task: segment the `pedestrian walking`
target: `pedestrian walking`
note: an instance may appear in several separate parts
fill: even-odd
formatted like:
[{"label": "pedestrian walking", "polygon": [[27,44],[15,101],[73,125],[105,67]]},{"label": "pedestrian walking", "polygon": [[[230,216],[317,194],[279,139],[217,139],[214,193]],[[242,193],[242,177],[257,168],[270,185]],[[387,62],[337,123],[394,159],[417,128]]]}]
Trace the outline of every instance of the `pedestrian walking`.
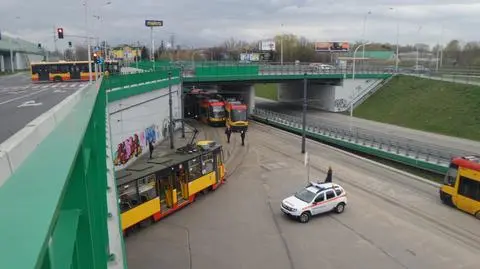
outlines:
[{"label": "pedestrian walking", "polygon": [[152,142],[153,141],[149,141],[149,159],[152,159],[152,155],[154,150],[154,146]]},{"label": "pedestrian walking", "polygon": [[231,135],[232,132],[230,127],[228,125],[225,131],[225,133],[227,137],[227,142],[230,143],[230,139]]},{"label": "pedestrian walking", "polygon": [[244,142],[246,133],[245,130],[242,130],[241,133],[242,146],[244,146]]},{"label": "pedestrian walking", "polygon": [[333,175],[332,177],[333,172],[331,166],[329,166],[327,173],[326,180],[325,178],[325,183],[332,183],[332,179]]}]

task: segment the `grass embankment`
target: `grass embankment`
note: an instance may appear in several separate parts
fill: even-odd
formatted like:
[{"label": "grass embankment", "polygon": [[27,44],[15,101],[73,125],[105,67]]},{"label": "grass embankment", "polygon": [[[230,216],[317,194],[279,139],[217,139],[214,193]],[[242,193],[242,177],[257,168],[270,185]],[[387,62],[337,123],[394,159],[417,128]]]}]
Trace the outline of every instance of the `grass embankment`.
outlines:
[{"label": "grass embankment", "polygon": [[260,97],[268,99],[277,101],[277,84],[272,84],[274,83],[270,84],[255,84],[255,95],[258,97]]},{"label": "grass embankment", "polygon": [[396,76],[390,82],[368,99],[354,111],[355,116],[367,119],[425,131],[476,140],[480,141],[480,86],[469,85],[407,76]]}]

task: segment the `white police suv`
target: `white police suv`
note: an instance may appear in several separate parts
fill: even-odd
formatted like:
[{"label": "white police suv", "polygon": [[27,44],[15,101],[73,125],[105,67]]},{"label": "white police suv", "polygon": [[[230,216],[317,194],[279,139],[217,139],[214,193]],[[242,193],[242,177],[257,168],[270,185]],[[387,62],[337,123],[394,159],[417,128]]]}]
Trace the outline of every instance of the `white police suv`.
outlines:
[{"label": "white police suv", "polygon": [[310,182],[307,186],[293,195],[283,200],[281,204],[281,209],[285,214],[297,218],[302,223],[308,222],[313,215],[334,211],[337,213],[342,213],[347,205],[347,195],[345,190],[339,185],[335,183],[318,183]]}]

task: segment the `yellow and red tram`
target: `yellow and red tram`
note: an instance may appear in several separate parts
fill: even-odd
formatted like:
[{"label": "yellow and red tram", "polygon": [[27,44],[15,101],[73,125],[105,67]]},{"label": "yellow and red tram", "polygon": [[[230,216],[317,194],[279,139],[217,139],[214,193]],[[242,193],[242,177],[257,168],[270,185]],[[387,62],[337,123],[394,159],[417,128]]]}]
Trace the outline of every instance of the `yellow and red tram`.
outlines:
[{"label": "yellow and red tram", "polygon": [[155,222],[193,202],[198,193],[208,190],[214,190],[224,183],[226,173],[223,158],[223,151],[222,146],[214,141],[199,141],[196,145],[196,151],[186,153],[178,152],[172,152],[160,157],[152,159],[145,163],[138,164],[116,172],[117,187],[121,212],[121,222],[122,230],[126,231],[145,221]]}]

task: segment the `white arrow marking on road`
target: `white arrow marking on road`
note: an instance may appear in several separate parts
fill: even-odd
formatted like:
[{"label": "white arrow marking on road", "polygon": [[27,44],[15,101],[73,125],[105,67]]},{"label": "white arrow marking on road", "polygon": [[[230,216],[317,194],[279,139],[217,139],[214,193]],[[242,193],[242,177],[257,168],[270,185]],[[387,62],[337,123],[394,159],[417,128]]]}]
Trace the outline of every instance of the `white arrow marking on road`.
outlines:
[{"label": "white arrow marking on road", "polygon": [[54,93],[64,93],[67,91],[63,90],[54,90]]},{"label": "white arrow marking on road", "polygon": [[39,106],[43,104],[41,103],[37,103],[33,100],[29,101],[27,101],[18,106],[18,108],[22,107],[33,106]]}]

